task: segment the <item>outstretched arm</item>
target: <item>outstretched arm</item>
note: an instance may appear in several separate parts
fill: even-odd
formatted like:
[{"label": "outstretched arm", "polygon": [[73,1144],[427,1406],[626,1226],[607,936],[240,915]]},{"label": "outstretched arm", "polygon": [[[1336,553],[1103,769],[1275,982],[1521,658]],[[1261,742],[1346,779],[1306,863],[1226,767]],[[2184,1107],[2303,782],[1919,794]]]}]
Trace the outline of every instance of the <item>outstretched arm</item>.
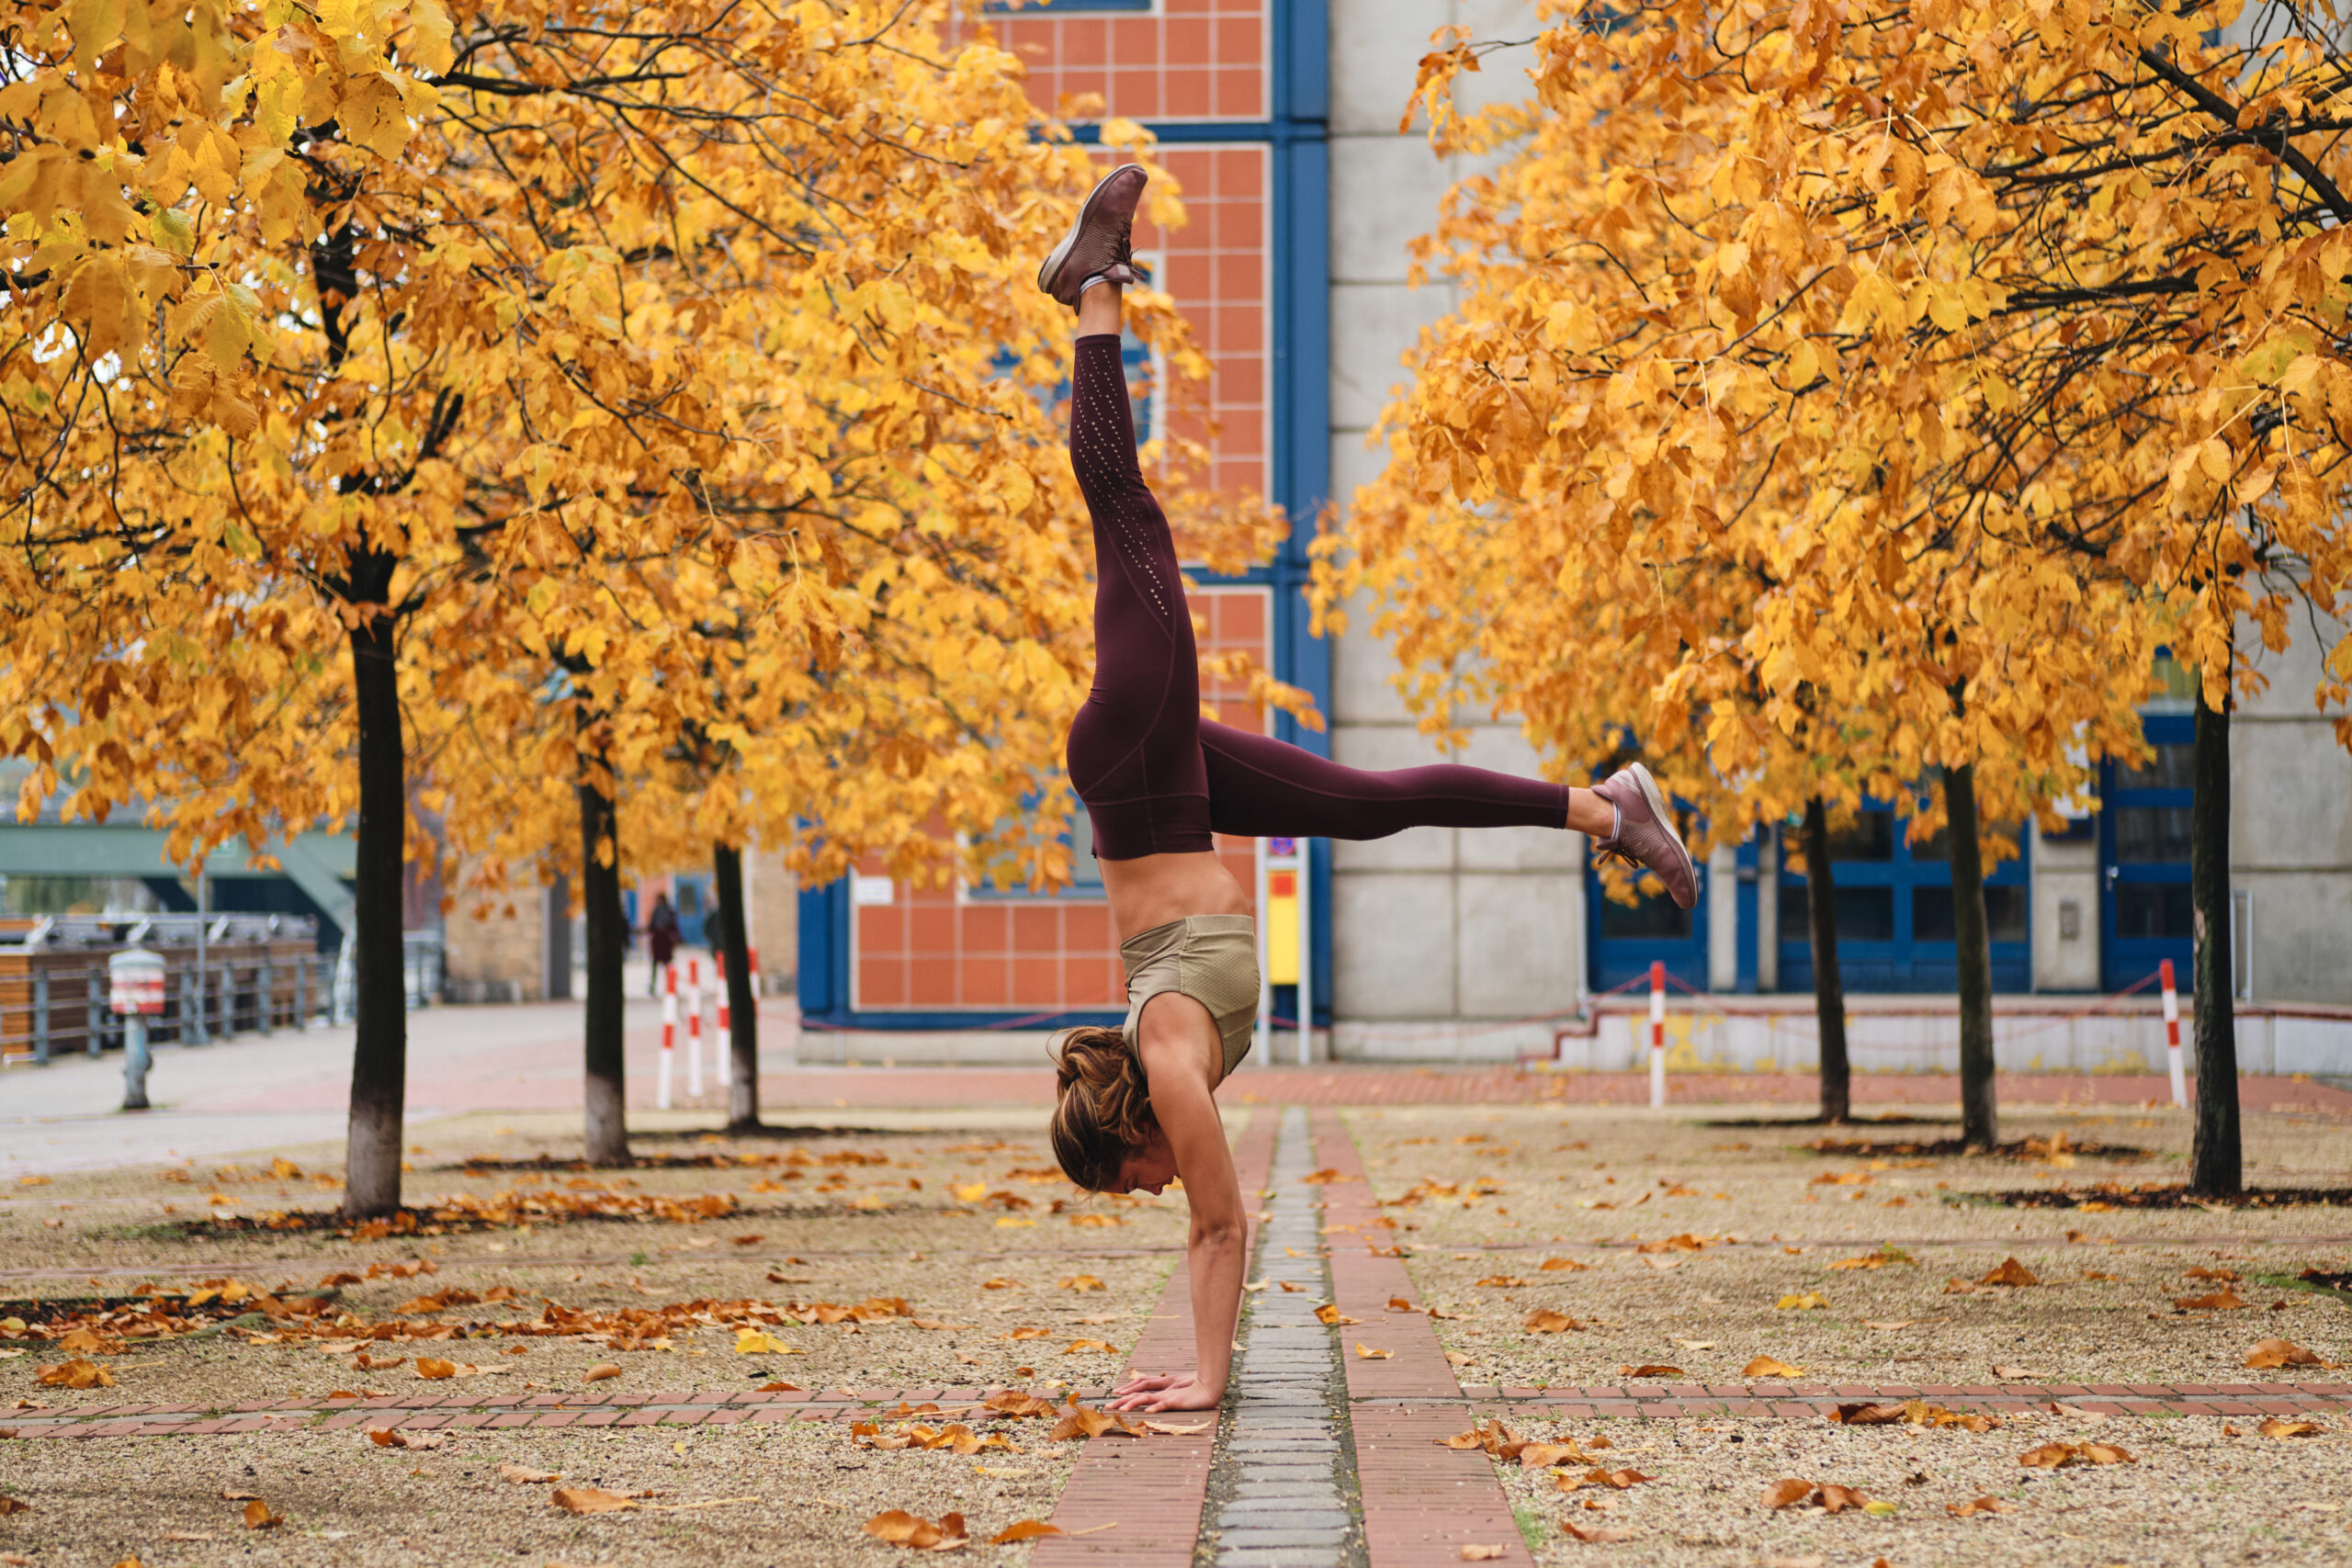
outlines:
[{"label": "outstretched arm", "polygon": [[[1122,1386],[1113,1409],[1145,1411],[1206,1410],[1217,1407],[1227,1388],[1246,1259],[1247,1226],[1238,1179],[1206,1073],[1205,1049],[1216,1048],[1216,1030],[1204,1009],[1188,996],[1156,998],[1145,1019],[1162,1011],[1182,1014],[1187,1027],[1161,1032],[1148,1027],[1142,1031],[1141,1055],[1151,1087],[1154,1112],[1166,1136],[1191,1210],[1188,1258],[1192,1303],[1196,1327],[1197,1369],[1192,1376],[1142,1378]],[[1207,1047],[1195,1035],[1204,1032]]]}]

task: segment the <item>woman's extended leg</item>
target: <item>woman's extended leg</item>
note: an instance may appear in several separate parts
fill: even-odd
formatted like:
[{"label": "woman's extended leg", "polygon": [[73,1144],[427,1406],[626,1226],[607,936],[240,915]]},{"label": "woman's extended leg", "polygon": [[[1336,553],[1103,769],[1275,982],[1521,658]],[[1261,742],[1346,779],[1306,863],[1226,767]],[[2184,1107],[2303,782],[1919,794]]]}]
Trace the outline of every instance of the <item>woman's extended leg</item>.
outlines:
[{"label": "woman's extended leg", "polygon": [[[1199,693],[1195,640],[1169,524],[1140,473],[1119,334],[1114,330],[1077,338],[1070,422],[1071,461],[1092,522],[1096,558],[1096,677],[1087,702],[1072,723],[1066,753],[1072,784],[1090,809],[1098,850],[1105,860],[1211,850],[1207,785],[1198,740]],[[1117,321],[1119,285],[1102,282],[1086,293],[1084,315]]]},{"label": "woman's extended leg", "polygon": [[1415,826],[1487,828],[1520,826],[1577,829],[1595,838],[1597,851],[1623,856],[1656,872],[1679,906],[1688,908],[1695,899],[1695,873],[1661,798],[1638,763],[1590,790],[1449,763],[1376,773],[1350,768],[1273,739],[1204,721],[1198,728],[1208,781],[1213,830],[1236,836],[1325,837],[1347,840],[1376,840]]}]

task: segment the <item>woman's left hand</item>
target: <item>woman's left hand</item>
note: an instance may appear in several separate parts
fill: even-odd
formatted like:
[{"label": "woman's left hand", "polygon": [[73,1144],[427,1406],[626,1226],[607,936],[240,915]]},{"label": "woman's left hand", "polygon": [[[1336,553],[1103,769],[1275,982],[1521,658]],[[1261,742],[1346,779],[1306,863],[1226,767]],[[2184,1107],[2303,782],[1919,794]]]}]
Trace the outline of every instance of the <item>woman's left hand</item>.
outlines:
[{"label": "woman's left hand", "polygon": [[1211,1390],[1193,1375],[1136,1378],[1114,1390],[1118,1396],[1106,1407],[1113,1411],[1158,1412],[1214,1410],[1221,1404],[1223,1390]]}]

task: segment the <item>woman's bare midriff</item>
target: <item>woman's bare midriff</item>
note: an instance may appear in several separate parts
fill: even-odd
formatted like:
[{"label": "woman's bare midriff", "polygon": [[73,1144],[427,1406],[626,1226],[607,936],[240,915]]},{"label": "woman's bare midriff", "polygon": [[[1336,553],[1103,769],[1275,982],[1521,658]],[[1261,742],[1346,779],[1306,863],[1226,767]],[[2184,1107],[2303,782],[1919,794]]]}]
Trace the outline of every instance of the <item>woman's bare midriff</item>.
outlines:
[{"label": "woman's bare midriff", "polygon": [[1251,914],[1248,893],[1215,852],[1159,853],[1131,859],[1101,861],[1100,868],[1119,939],[1124,942],[1138,934],[1192,916]]}]

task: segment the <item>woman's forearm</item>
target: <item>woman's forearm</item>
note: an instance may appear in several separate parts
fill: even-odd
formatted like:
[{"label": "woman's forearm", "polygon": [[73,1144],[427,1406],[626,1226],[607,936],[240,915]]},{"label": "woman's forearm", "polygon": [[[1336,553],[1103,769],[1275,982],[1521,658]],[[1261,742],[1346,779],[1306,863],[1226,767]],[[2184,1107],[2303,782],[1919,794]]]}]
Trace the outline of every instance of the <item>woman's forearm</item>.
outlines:
[{"label": "woman's forearm", "polygon": [[1246,1232],[1238,1228],[1221,1228],[1194,1234],[1188,1247],[1188,1267],[1197,1339],[1197,1376],[1202,1385],[1221,1394],[1227,1384],[1245,1264]]}]

